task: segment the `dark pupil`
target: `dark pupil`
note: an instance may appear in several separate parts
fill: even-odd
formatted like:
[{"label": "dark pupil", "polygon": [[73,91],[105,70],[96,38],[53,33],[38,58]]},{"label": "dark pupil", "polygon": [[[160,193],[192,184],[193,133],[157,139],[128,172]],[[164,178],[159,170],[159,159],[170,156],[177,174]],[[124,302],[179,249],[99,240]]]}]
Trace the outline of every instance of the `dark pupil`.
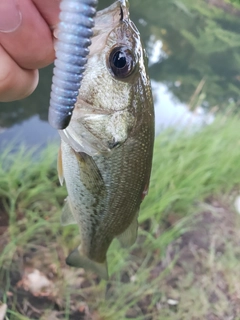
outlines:
[{"label": "dark pupil", "polygon": [[120,69],[124,67],[125,67],[126,63],[126,58],[123,52],[119,51],[115,53],[113,59],[113,63],[116,68]]}]

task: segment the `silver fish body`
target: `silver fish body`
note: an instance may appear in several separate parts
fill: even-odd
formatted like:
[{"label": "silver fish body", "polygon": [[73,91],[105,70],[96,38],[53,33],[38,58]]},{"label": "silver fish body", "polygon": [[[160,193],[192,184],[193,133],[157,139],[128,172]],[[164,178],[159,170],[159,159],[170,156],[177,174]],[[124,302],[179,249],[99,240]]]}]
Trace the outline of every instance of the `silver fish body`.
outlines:
[{"label": "silver fish body", "polygon": [[67,263],[73,266],[92,270],[106,280],[108,276],[106,254],[113,239],[117,237],[123,246],[127,247],[135,242],[137,235],[137,221],[140,205],[147,192],[150,178],[154,138],[154,110],[150,82],[147,74],[145,53],[142,47],[139,33],[129,17],[128,1],[119,0],[108,8],[98,12],[95,21],[94,33],[86,70],[70,124],[67,129],[60,131],[61,139],[61,146],[59,154],[58,168],[61,184],[65,178],[68,193],[68,197],[62,215],[62,225],[77,223],[80,227],[81,245],[68,256]]}]

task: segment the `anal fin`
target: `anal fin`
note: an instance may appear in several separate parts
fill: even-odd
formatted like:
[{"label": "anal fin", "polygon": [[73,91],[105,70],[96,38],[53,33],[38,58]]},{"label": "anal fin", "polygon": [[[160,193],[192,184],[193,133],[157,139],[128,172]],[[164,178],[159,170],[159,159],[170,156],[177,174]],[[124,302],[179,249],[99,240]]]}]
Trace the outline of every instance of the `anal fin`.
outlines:
[{"label": "anal fin", "polygon": [[137,237],[138,229],[138,212],[137,212],[132,222],[126,230],[121,234],[117,236],[117,238],[121,244],[124,248],[132,246],[135,242]]},{"label": "anal fin", "polygon": [[70,203],[70,200],[68,196],[65,200],[65,203],[62,211],[61,220],[61,225],[64,226],[70,225],[73,224],[77,224],[76,219],[74,218]]}]

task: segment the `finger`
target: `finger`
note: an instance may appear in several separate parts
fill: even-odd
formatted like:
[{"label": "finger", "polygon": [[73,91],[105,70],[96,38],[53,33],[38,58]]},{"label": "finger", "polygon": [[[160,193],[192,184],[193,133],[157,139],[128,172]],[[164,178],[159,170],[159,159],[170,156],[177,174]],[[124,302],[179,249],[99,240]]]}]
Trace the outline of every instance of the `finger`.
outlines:
[{"label": "finger", "polygon": [[59,16],[60,10],[59,5],[60,7],[60,0],[33,0],[33,1],[35,5],[38,9],[44,19],[48,24],[51,27],[56,26],[59,20]]},{"label": "finger", "polygon": [[[19,27],[15,31],[8,33],[4,33],[0,32],[0,43],[9,54],[17,63],[21,67],[25,69],[36,69],[44,67],[53,62],[55,55],[53,45],[53,39],[51,31],[48,25],[31,0],[18,0],[18,9],[20,10],[22,17],[22,21]],[[1,19],[1,10],[0,12],[0,21]],[[0,0],[3,1],[10,1],[8,0]]]},{"label": "finger", "polygon": [[38,70],[26,70],[19,67],[16,63],[0,45],[0,71],[1,69],[0,76],[0,101],[4,102],[16,100],[24,98],[32,93],[35,89],[38,83]]}]

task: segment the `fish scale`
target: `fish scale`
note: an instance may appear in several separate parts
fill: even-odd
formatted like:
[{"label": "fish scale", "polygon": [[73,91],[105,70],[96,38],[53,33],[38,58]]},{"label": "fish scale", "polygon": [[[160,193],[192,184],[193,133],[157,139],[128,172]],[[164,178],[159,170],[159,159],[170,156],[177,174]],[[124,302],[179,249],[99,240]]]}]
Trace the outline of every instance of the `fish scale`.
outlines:
[{"label": "fish scale", "polygon": [[[108,8],[97,13],[90,52],[85,74],[71,121],[67,129],[60,132],[62,140],[58,166],[60,181],[65,179],[68,193],[68,197],[62,213],[62,221],[64,225],[75,223],[79,226],[81,242],[80,246],[70,253],[66,261],[70,265],[91,270],[95,272],[104,279],[108,279],[107,260],[107,251],[113,239],[117,238],[124,247],[130,246],[136,241],[138,224],[137,219],[140,206],[147,192],[151,171],[154,137],[154,110],[150,82],[147,72],[146,61],[139,34],[135,26],[129,17],[128,1],[119,0]],[[117,62],[124,57],[120,64]]]}]

